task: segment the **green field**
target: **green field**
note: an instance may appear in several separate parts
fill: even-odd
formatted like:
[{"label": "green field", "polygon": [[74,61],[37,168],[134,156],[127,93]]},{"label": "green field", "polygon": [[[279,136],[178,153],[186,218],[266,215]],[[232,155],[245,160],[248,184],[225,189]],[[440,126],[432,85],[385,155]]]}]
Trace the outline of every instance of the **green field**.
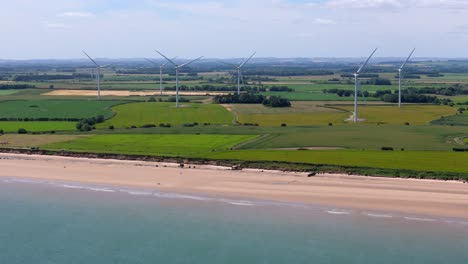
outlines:
[{"label": "green field", "polygon": [[84,135],[63,135],[51,134],[35,135],[27,134],[29,135],[23,134],[6,134],[0,136],[0,141],[1,147],[16,147],[27,148],[36,147],[40,145],[49,144],[53,143],[60,142],[68,141],[88,136]]},{"label": "green field", "polygon": [[319,103],[313,102],[293,102],[292,107],[286,108],[278,108],[266,107],[262,105],[236,104],[230,105],[228,106],[235,115],[238,122],[242,124],[247,123],[259,124],[261,126],[279,126],[282,124],[286,124],[290,126],[328,125],[328,123],[343,123],[351,115],[345,111],[321,106]]},{"label": "green field", "polygon": [[343,123],[349,116],[349,114],[344,112],[322,112],[320,113],[304,113],[282,114],[260,114],[242,115],[238,115],[238,122],[243,123],[253,123],[258,124],[262,126],[280,126],[281,124],[285,124],[289,126],[299,126],[322,125],[326,125],[329,123],[337,124],[338,123]]},{"label": "green field", "polygon": [[108,101],[86,100],[36,100],[28,101],[6,101],[0,103],[0,118],[85,118],[99,115],[103,115],[107,118],[113,117],[113,113],[110,108],[110,107],[117,104],[123,103],[125,101]]},{"label": "green field", "polygon": [[208,104],[182,103],[180,108],[176,108],[174,103],[133,103],[121,105],[112,108],[116,113],[115,117],[98,126],[101,128],[107,128],[110,124],[118,128],[125,128],[133,126],[141,126],[147,124],[153,124],[157,125],[161,123],[168,123],[173,126],[177,126],[189,123],[198,122],[200,125],[204,123],[217,124],[232,124],[233,118],[232,114],[220,105]]},{"label": "green field", "polygon": [[32,121],[28,122],[18,121],[0,121],[0,129],[4,130],[4,132],[17,132],[19,128],[23,128],[30,132],[56,131],[63,131],[76,130],[76,122],[72,122],[50,121]]},{"label": "green field", "polygon": [[321,126],[306,128],[265,128],[262,130],[257,129],[258,133],[266,135],[258,140],[254,141],[242,146],[243,149],[267,149],[290,148],[331,147],[342,147],[352,149],[357,149],[378,150],[382,147],[392,147],[396,149],[417,150],[450,150],[454,147],[461,147],[453,139],[468,137],[468,127],[444,126],[408,126],[386,125],[341,125],[339,126]]},{"label": "green field", "polygon": [[9,95],[11,95],[16,93],[20,90],[0,90],[0,96]]},{"label": "green field", "polygon": [[460,114],[449,116],[447,116],[437,120],[435,120],[432,122],[433,124],[442,125],[447,125],[464,126],[468,126],[468,114],[466,111],[464,114]]},{"label": "green field", "polygon": [[[364,123],[373,123],[396,124],[402,125],[407,122],[411,124],[428,124],[432,121],[440,118],[443,116],[448,116],[456,114],[456,109],[448,106],[428,105],[403,105],[401,109],[396,106],[388,106],[360,105],[358,109],[359,113],[359,118],[365,119]],[[348,106],[339,106],[339,108],[352,112],[354,110],[353,106],[346,105]]]},{"label": "green field", "polygon": [[414,151],[369,151],[347,150],[314,151],[296,150],[286,151],[264,150],[243,150],[208,154],[208,157],[218,159],[228,159],[252,161],[279,161],[300,163],[349,166],[377,168],[398,169],[421,171],[452,172],[463,173],[468,173],[468,152],[462,152]]},{"label": "green field", "polygon": [[227,150],[244,141],[251,140],[257,136],[251,135],[155,135],[135,135],[121,134],[119,135],[96,135],[89,137],[63,142],[43,145],[42,148],[51,149],[62,149],[74,151],[78,151],[102,153],[129,154],[147,155],[168,156],[184,156],[182,157],[202,156],[212,152]]}]

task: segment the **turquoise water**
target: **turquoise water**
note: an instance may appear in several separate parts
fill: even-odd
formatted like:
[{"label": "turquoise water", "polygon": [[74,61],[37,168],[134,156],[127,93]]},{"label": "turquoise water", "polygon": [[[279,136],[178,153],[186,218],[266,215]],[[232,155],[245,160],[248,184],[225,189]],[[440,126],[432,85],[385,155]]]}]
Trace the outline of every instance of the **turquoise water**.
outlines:
[{"label": "turquoise water", "polygon": [[213,197],[201,197],[159,193],[149,191],[45,182],[35,182],[12,180],[0,181],[0,263],[7,264],[104,263],[316,263],[468,263],[468,223],[447,219],[436,219],[425,217],[404,216],[378,212],[366,212],[270,202],[230,200]]}]

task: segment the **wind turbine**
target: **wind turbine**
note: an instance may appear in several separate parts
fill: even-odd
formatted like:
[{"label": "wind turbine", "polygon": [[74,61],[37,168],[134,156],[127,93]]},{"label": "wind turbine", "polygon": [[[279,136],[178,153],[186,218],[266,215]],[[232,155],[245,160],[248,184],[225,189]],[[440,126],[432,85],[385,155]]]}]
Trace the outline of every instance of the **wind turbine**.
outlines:
[{"label": "wind turbine", "polygon": [[178,65],[175,63],[170,59],[161,53],[159,51],[155,50],[158,54],[165,58],[168,62],[174,65],[176,73],[176,106],[178,109],[179,105],[179,79],[178,81],[179,70],[184,67],[204,57],[202,56],[198,58],[180,65]]},{"label": "wind turbine", "polygon": [[[169,63],[169,61],[167,62],[159,65],[160,71],[160,93],[161,97],[163,94],[162,81],[163,83],[162,76],[162,71],[165,66]],[[156,64],[154,65],[158,65],[157,63],[149,59],[148,59],[144,58],[151,63]],[[175,57],[171,60],[174,60],[178,57]]]},{"label": "wind turbine", "polygon": [[98,92],[98,100],[102,99],[101,98],[100,93],[100,70],[103,68],[110,66],[112,64],[109,64],[101,66],[96,63],[84,50],[81,51],[95,64],[97,71],[97,76]]},{"label": "wind turbine", "polygon": [[409,61],[413,54],[415,50],[415,47],[410,54],[407,59],[401,66],[398,70],[399,80],[399,89],[398,104],[399,109],[401,106],[401,92],[402,76],[402,72],[404,68]]},{"label": "wind turbine", "polygon": [[241,85],[241,80],[242,72],[241,74],[242,69],[253,57],[256,53],[255,51],[250,57],[242,62],[238,65],[230,63],[223,62],[219,61],[222,63],[233,66],[234,67],[237,69],[238,73],[237,76],[238,74],[237,94],[240,95]]},{"label": "wind turbine", "polygon": [[354,123],[357,123],[358,121],[358,85],[359,87],[358,78],[360,73],[363,69],[368,63],[377,50],[377,47],[371,54],[362,66],[358,69],[354,75],[355,79],[355,86],[354,105]]}]

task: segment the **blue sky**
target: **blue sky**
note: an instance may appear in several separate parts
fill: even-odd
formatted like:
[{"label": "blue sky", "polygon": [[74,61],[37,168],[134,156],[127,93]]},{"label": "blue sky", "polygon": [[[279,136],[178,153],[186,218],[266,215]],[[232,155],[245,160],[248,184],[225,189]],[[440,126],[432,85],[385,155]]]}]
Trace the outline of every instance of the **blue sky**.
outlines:
[{"label": "blue sky", "polygon": [[415,56],[446,57],[468,57],[468,1],[462,0],[260,0],[253,1],[245,0],[218,1],[208,0],[51,0],[16,0],[2,3],[0,15],[2,41],[0,52],[0,59],[75,58],[82,57],[80,49],[86,49],[92,56],[115,58],[156,57],[153,50],[158,49],[170,55],[188,58],[201,55],[221,58],[244,57],[256,50],[261,57],[364,57],[375,47],[380,47],[377,56],[384,57],[390,56],[403,57],[414,47],[418,48]]}]

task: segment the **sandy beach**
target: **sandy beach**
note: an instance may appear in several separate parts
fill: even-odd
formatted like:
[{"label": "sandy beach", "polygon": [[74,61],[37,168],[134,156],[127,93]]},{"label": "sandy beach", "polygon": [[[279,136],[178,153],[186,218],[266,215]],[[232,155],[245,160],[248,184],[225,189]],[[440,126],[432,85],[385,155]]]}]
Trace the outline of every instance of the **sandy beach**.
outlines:
[{"label": "sandy beach", "polygon": [[0,178],[14,178],[39,179],[90,184],[148,188],[162,191],[195,194],[219,195],[231,198],[258,199],[301,203],[364,210],[386,211],[405,214],[463,218],[468,219],[468,184],[457,182],[448,182],[428,180],[398,179],[327,174],[309,177],[304,173],[293,173],[276,171],[248,170],[237,171],[227,167],[205,166],[185,164],[184,168],[180,168],[178,164],[135,161],[93,159],[15,154],[0,154]]}]

